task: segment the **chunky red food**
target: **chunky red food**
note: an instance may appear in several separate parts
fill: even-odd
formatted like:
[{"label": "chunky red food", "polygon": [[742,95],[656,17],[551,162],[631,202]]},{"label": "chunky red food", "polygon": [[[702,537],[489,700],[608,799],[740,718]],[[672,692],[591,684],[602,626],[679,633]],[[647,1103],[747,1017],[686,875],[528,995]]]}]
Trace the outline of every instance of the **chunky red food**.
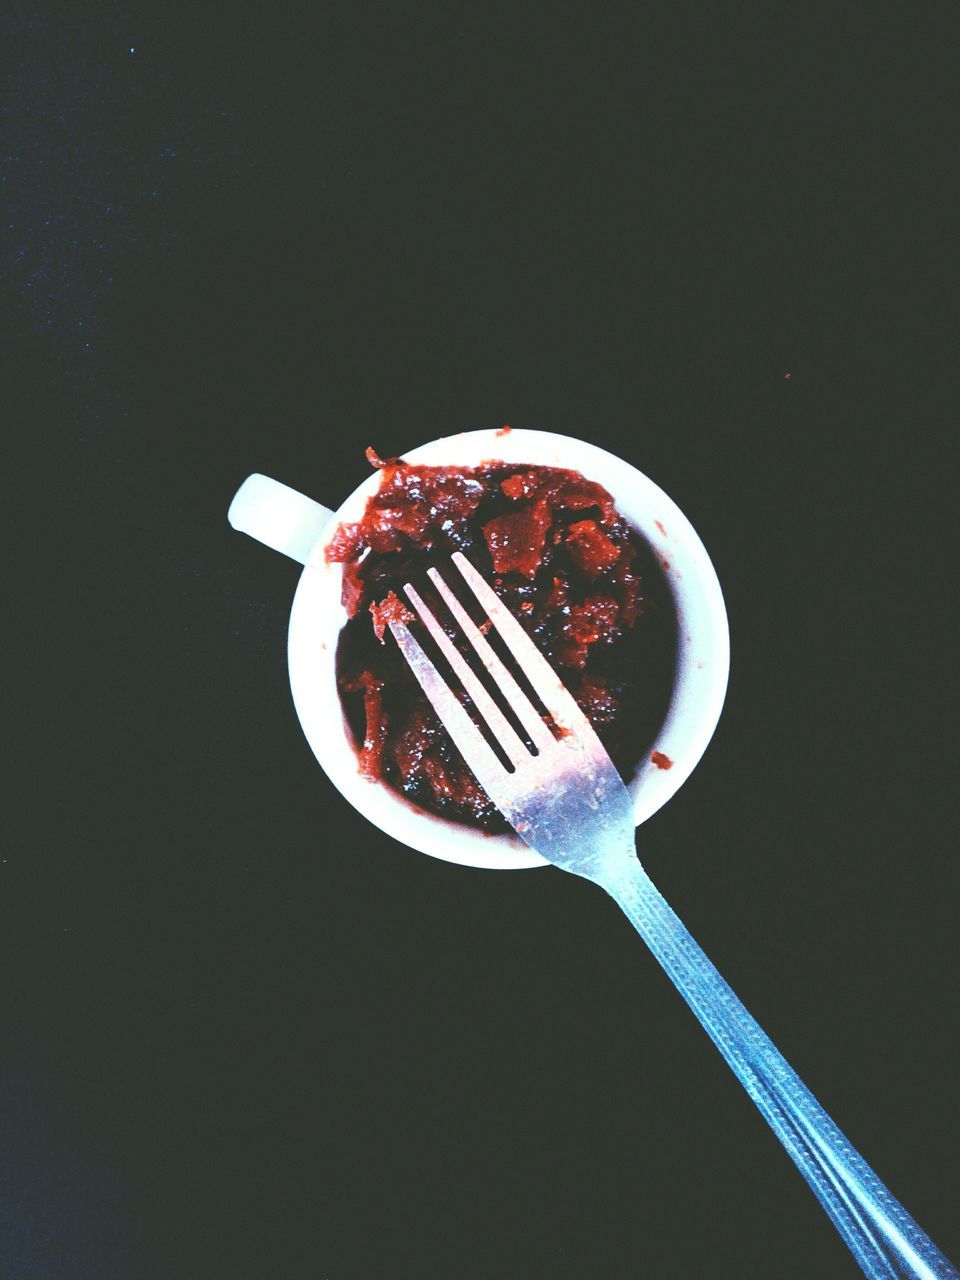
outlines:
[{"label": "chunky red food", "polygon": [[610,493],[574,470],[490,462],[475,468],[414,466],[396,458],[383,461],[368,449],[368,459],[381,470],[380,486],[358,523],[340,525],[328,548],[327,559],[343,563],[343,602],[350,617],[341,634],[337,657],[338,687],[357,741],[363,773],[390,785],[427,810],[495,832],[509,829],[460,758],[387,632],[390,620],[405,621],[429,649],[402,597],[403,585],[412,581],[432,605],[426,570],[436,565],[458,591],[457,575],[446,571],[451,553],[461,550],[492,585],[556,669],[593,724],[624,778],[648,753],[667,710],[674,677],[677,631],[671,596],[662,569],[648,545],[617,512]]}]

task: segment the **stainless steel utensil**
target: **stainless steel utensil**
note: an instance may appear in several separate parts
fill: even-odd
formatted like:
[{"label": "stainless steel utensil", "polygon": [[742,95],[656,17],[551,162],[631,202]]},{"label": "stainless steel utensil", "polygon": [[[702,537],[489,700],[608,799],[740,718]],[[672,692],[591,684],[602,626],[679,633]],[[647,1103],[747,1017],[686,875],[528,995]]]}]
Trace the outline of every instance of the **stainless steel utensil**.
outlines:
[{"label": "stainless steel utensil", "polygon": [[648,877],[635,854],[633,817],[628,792],[594,730],[547,661],[490,587],[459,552],[452,559],[559,731],[554,733],[435,568],[428,573],[458,626],[477,654],[532,745],[531,749],[410,584],[405,593],[452,669],[512,767],[508,769],[404,623],[393,621],[389,627],[430,702],[480,784],[526,843],[558,867],[598,884],[619,904],[695,1014],[794,1161],[867,1276],[874,1280],[948,1280],[959,1275],[853,1148],[726,983]]}]

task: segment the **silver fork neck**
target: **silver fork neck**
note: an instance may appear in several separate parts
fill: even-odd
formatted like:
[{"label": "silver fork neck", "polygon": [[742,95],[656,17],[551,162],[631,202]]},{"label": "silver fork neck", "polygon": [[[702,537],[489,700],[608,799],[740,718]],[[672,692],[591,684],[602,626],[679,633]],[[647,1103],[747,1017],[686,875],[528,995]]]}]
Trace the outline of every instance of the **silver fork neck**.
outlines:
[{"label": "silver fork neck", "polygon": [[607,755],[570,749],[569,765],[564,760],[565,751],[558,751],[543,758],[536,781],[509,810],[507,816],[523,839],[543,857],[567,871],[592,879],[602,877],[635,857],[634,826],[631,798]]}]

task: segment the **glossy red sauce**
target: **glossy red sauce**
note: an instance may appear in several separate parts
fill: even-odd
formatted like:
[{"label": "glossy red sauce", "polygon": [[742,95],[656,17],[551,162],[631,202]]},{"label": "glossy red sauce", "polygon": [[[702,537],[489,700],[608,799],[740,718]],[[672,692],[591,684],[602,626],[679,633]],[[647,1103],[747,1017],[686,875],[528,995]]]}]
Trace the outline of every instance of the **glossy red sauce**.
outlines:
[{"label": "glossy red sauce", "polygon": [[381,460],[369,449],[367,458],[381,470],[380,486],[358,523],[340,525],[326,553],[329,560],[343,564],[343,601],[350,618],[340,636],[337,655],[338,687],[357,742],[363,772],[392,786],[424,809],[495,832],[509,829],[454,749],[386,629],[390,620],[404,620],[429,651],[429,644],[401,598],[404,584],[413,583],[432,607],[438,603],[425,572],[435,565],[467,603],[449,555],[460,550],[488,580],[554,666],[595,727],[622,775],[628,779],[649,751],[666,713],[674,678],[677,632],[672,597],[654,553],[617,511],[609,492],[572,470],[491,462],[475,468],[412,466],[399,459]]}]

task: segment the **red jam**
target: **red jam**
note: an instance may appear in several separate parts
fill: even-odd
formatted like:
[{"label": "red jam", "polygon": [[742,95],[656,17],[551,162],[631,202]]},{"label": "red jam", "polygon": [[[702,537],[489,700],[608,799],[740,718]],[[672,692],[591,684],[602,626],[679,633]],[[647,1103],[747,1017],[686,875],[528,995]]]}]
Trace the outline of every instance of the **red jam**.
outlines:
[{"label": "red jam", "polygon": [[430,651],[419,624],[400,598],[405,583],[414,584],[433,609],[437,603],[425,571],[436,566],[455,590],[458,576],[447,561],[460,550],[492,585],[556,669],[596,729],[622,775],[628,779],[648,752],[665,717],[673,684],[678,634],[670,589],[651,549],[617,512],[611,494],[575,471],[493,462],[475,468],[415,466],[396,458],[383,461],[370,449],[367,458],[381,470],[380,486],[358,523],[341,525],[328,547],[327,558],[344,566],[342,597],[349,619],[341,634],[337,655],[338,688],[357,742],[363,774],[387,783],[424,809],[498,833],[509,827],[474,779],[430,707],[386,629],[391,621],[404,621]]},{"label": "red jam", "polygon": [[384,600],[378,604],[372,602],[369,607],[374,631],[379,641],[384,644],[384,633],[390,622],[406,623],[413,620],[413,614],[406,608],[393,591],[390,591]]}]

